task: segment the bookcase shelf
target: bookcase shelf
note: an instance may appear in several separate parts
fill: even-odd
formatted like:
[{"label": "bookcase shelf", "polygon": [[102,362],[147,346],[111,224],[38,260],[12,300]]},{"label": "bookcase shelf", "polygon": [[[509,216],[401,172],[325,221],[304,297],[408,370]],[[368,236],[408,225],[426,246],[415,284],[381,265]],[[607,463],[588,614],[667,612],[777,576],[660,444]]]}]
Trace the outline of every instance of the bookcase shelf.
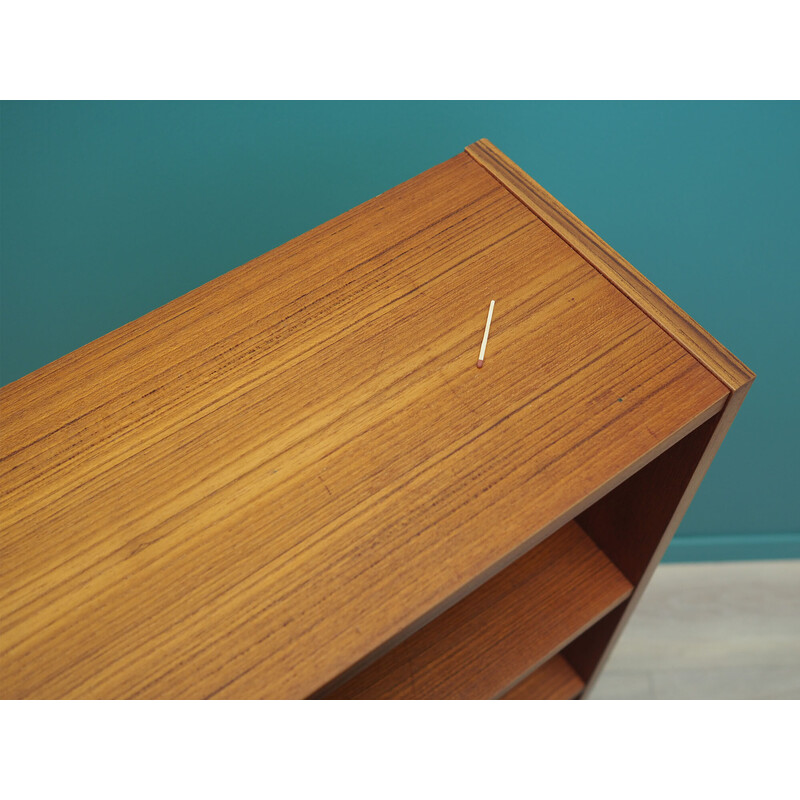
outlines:
[{"label": "bookcase shelf", "polygon": [[598,548],[573,520],[449,609],[327,696],[336,699],[478,699],[497,696],[528,672],[564,646],[630,595],[633,586]]},{"label": "bookcase shelf", "polygon": [[574,699],[583,691],[585,683],[566,659],[558,653],[540,666],[501,696],[500,699],[509,700],[567,700]]}]

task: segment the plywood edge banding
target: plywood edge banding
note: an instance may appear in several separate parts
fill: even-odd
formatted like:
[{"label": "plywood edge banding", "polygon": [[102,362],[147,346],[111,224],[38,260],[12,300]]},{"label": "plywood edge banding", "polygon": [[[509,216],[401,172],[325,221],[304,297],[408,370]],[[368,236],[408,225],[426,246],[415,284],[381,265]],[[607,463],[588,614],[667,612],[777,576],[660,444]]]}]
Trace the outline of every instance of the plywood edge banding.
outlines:
[{"label": "plywood edge banding", "polygon": [[583,223],[487,139],[482,139],[465,148],[467,153],[492,175],[551,229],[612,283],[621,292],[731,390],[735,391],[754,380],[755,374],[710,334],[692,319],[609,245]]}]

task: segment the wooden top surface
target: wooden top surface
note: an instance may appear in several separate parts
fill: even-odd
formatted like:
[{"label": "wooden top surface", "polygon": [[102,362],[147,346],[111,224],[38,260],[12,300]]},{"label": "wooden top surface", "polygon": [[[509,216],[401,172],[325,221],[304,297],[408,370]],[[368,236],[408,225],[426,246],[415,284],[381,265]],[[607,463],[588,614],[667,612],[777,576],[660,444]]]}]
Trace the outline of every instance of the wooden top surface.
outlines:
[{"label": "wooden top surface", "polygon": [[[0,696],[8,697],[303,697],[476,585],[603,491],[724,406],[727,388],[465,152],[380,196],[0,390],[2,441],[0,448]],[[474,367],[490,299],[497,301],[483,370]]]}]

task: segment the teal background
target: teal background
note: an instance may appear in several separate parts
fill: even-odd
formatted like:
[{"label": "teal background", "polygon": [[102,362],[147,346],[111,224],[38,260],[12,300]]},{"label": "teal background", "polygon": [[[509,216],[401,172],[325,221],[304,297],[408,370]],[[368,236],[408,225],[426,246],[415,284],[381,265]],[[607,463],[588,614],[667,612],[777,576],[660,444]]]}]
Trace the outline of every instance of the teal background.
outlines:
[{"label": "teal background", "polygon": [[669,560],[800,556],[800,513],[798,471],[798,299],[800,292],[797,233],[800,216],[800,102],[5,102],[0,107],[0,383],[5,384],[450,157],[478,138],[487,136],[759,374],[757,380],[668,553]]}]

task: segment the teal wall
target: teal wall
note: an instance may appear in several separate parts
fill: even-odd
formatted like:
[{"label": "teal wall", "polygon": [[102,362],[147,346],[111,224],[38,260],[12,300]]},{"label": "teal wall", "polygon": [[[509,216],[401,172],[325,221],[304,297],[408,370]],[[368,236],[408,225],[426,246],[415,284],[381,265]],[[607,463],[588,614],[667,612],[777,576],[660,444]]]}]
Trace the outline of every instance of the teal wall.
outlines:
[{"label": "teal wall", "polygon": [[798,479],[798,300],[800,293],[797,235],[800,212],[800,103],[315,102],[4,103],[0,108],[1,320],[0,383],[7,383],[461,151],[466,144],[487,136],[757,372],[759,377],[669,551],[670,559],[800,556],[800,487]]}]

